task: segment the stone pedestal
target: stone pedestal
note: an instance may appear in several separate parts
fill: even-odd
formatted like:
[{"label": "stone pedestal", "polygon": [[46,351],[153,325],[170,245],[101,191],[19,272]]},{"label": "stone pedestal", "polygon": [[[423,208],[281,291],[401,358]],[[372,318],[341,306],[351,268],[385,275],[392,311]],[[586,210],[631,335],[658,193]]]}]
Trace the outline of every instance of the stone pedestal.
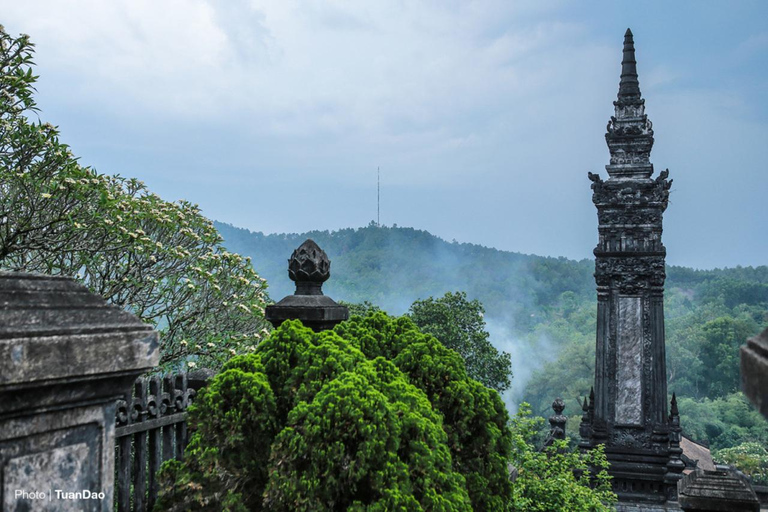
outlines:
[{"label": "stone pedestal", "polygon": [[745,477],[733,469],[712,471],[697,470],[684,477],[679,484],[679,504],[683,511],[690,512],[700,511],[721,512],[760,512],[760,503],[753,489]]},{"label": "stone pedestal", "polygon": [[296,284],[296,290],[294,294],[284,298],[275,305],[267,306],[264,317],[275,327],[290,319],[298,319],[306,326],[317,332],[332,328],[349,317],[348,307],[340,305],[322,292],[322,285],[330,276],[330,261],[324,251],[312,240],[308,239],[298,248],[294,251],[289,261],[289,276]]},{"label": "stone pedestal", "polygon": [[122,309],[106,305],[102,299],[71,279],[20,273],[0,273],[0,479],[0,502],[4,511],[50,510],[65,511],[110,511],[113,507],[115,401],[125,397],[138,376],[156,365],[159,359],[158,335],[153,329]]}]

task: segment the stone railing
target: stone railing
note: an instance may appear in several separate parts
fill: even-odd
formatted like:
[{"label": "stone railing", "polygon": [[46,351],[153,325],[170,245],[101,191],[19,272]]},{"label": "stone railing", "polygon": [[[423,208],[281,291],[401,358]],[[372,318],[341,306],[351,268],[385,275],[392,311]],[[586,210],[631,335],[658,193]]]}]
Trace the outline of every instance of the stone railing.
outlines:
[{"label": "stone railing", "polygon": [[191,374],[178,373],[162,376],[141,377],[135,381],[132,397],[117,402],[115,440],[115,507],[120,512],[152,510],[159,492],[157,474],[162,462],[173,459],[182,460],[187,442],[187,410],[198,390],[213,372],[197,371]]}]

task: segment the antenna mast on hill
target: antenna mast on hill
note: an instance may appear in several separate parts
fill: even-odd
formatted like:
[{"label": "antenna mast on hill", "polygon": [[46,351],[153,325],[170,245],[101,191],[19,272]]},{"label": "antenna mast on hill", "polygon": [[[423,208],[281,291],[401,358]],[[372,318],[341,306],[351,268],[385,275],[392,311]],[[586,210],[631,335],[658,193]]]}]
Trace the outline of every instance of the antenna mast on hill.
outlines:
[{"label": "antenna mast on hill", "polygon": [[377,165],[377,227],[380,227],[380,169]]}]

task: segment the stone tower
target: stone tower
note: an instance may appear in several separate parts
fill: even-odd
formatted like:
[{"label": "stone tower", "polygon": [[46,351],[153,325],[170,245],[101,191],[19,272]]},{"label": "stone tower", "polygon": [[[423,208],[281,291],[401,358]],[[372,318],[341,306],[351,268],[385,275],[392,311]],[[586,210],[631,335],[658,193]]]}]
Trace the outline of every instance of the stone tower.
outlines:
[{"label": "stone tower", "polygon": [[587,449],[603,443],[611,467],[609,471],[614,478],[614,488],[622,502],[661,502],[676,498],[676,486],[684,466],[679,456],[679,422],[675,411],[668,416],[663,302],[666,250],[662,243],[662,216],[667,206],[671,182],[665,169],[653,180],[653,167],[649,159],[654,140],[652,125],[646,114],[637,75],[633,35],[628,28],[624,41],[621,79],[614,113],[607,126],[606,140],[610,153],[610,163],[606,167],[609,177],[605,182],[596,174],[589,173],[599,224],[599,240],[594,252],[596,258],[595,275],[598,295],[595,382],[592,398],[585,405],[581,432],[583,439],[581,446]]}]

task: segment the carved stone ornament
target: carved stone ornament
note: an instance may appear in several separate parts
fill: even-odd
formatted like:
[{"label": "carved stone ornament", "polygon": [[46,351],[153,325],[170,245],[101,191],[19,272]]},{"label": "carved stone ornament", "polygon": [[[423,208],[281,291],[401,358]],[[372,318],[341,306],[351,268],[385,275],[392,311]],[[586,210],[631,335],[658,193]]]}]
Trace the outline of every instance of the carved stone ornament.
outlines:
[{"label": "carved stone ornament", "polygon": [[286,320],[291,319],[301,320],[303,324],[317,331],[329,329],[342,321],[347,319],[349,315],[348,308],[340,305],[322,293],[322,285],[330,276],[330,261],[326,253],[312,240],[308,239],[293,252],[289,260],[288,271],[289,277],[297,284],[295,293],[284,298],[278,304],[267,306],[265,313],[266,319],[276,327]]},{"label": "carved stone ornament", "polygon": [[312,240],[308,239],[300,246],[294,250],[289,260],[288,273],[290,279],[298,284],[302,282],[322,283],[329,279],[330,275],[330,261],[326,253]]}]

